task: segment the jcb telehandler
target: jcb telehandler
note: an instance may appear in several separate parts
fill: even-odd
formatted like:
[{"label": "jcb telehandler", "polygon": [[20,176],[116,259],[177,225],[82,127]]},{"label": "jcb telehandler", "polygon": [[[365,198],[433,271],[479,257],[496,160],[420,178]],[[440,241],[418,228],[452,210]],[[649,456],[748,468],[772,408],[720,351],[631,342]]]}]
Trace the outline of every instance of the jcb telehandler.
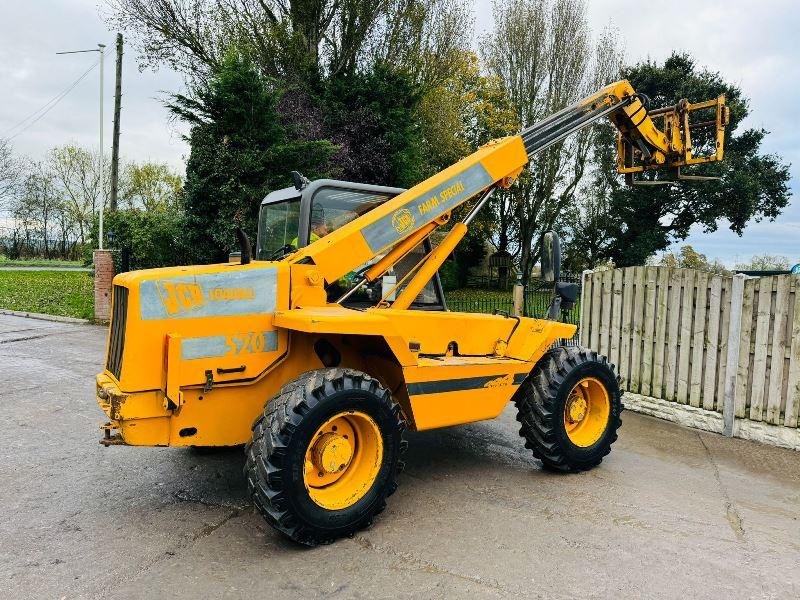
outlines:
[{"label": "jcb telehandler", "polygon": [[[369,525],[395,489],[405,429],[424,430],[497,417],[511,399],[516,405],[524,444],[548,469],[578,471],[596,466],[609,451],[620,425],[621,393],[615,367],[591,349],[553,346],[556,340],[571,338],[577,327],[557,321],[560,306],[568,309],[576,300],[576,287],[558,284],[547,318],[447,312],[436,273],[495,189],[511,187],[531,156],[607,115],[618,129],[619,172],[632,174],[665,167],[678,172],[684,166],[722,159],[727,112],[724,97],[694,105],[687,103],[648,112],[646,99],[621,80],[513,136],[490,142],[471,155],[408,190],[328,180],[311,182],[293,172],[295,186],[270,193],[262,203],[254,261],[244,240],[241,260],[226,264],[166,268],[123,273],[114,277],[112,313],[105,370],[96,377],[98,403],[109,418],[101,443],[155,446],[246,446],[245,476],[256,508],[271,525],[294,540],[309,545],[330,541]],[[475,197],[464,220],[454,224],[436,248],[430,244],[431,233],[448,223],[454,210]],[[543,262],[558,265],[554,244],[546,247]],[[700,123],[691,118],[696,110],[712,115]]]}]

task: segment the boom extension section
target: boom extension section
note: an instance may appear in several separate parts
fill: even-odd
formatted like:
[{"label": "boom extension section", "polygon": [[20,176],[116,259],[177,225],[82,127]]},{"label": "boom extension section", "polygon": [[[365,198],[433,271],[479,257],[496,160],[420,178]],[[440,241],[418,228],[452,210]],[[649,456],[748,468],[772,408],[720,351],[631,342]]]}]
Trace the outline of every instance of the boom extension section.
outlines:
[{"label": "boom extension section", "polygon": [[[606,87],[592,95],[527,128],[517,135],[489,142],[474,153],[290,256],[289,263],[314,263],[327,283],[332,283],[345,274],[381,257],[365,271],[362,281],[339,301],[344,300],[361,285],[375,281],[440,226],[446,224],[453,210],[480,193],[484,193],[464,222],[456,224],[440,246],[424,258],[397,286],[412,278],[393,304],[394,308],[408,308],[415,297],[463,237],[469,221],[483,205],[493,189],[511,187],[532,157],[604,117],[608,117],[618,130],[618,171],[626,175],[626,181],[633,184],[633,173],[666,168],[677,170],[679,179],[699,178],[680,175],[680,167],[722,160],[725,128],[730,120],[724,96],[695,105],[683,100],[674,106],[648,111],[646,97],[636,93],[628,81],[622,80]],[[716,110],[715,118],[693,123],[690,119],[691,112]],[[692,129],[705,132],[704,142],[693,141]],[[695,154],[695,148],[707,151],[703,154]],[[384,297],[380,306],[389,305]]]}]

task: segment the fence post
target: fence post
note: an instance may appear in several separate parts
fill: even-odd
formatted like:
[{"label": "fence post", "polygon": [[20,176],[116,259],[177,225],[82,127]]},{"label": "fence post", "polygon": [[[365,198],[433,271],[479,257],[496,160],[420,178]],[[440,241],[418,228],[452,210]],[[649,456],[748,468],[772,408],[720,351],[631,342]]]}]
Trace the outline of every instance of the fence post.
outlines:
[{"label": "fence post", "polygon": [[583,270],[581,276],[581,287],[580,310],[580,317],[578,325],[578,342],[581,347],[587,347],[587,342],[584,338],[588,332],[587,327],[584,322],[585,309],[587,305],[586,303],[587,289],[587,281],[593,272],[593,269]]},{"label": "fence post", "polygon": [[736,382],[738,370],[742,315],[745,275],[738,274],[733,277],[731,288],[730,311],[728,334],[727,356],[723,405],[723,435],[730,437],[734,435]]},{"label": "fence post", "polygon": [[513,313],[517,316],[523,316],[524,298],[524,287],[522,284],[522,274],[518,274],[516,283],[513,288]]}]

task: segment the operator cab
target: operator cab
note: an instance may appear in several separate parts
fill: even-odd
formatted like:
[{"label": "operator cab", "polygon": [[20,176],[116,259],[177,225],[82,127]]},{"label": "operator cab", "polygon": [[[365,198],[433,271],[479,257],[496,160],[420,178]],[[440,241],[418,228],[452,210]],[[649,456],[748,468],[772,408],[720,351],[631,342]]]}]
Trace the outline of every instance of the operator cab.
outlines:
[{"label": "operator cab", "polygon": [[[255,258],[259,260],[279,260],[285,256],[318,240],[406,190],[396,188],[325,179],[309,182],[299,174],[293,173],[296,185],[269,193],[261,203]],[[403,259],[379,281],[354,293],[344,304],[350,307],[364,308],[373,306],[431,250],[430,241],[426,239]],[[418,296],[410,308],[421,310],[447,310],[438,272]],[[334,302],[361,279],[359,272],[370,265],[363,266],[328,286],[328,301]],[[402,284],[390,299],[403,289]]]}]

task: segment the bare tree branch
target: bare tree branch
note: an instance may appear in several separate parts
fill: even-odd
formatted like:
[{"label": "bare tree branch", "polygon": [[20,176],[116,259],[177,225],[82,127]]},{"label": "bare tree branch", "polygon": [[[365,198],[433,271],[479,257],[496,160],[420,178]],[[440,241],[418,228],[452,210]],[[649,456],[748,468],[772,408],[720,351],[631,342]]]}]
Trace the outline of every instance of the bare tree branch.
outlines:
[{"label": "bare tree branch", "polygon": [[[603,35],[604,45],[594,49],[586,16],[585,0],[494,0],[495,30],[482,38],[482,54],[488,71],[503,81],[521,122],[529,125],[572,104],[600,85],[597,80],[607,77],[614,48]],[[574,202],[584,180],[591,157],[591,132],[585,129],[534,157],[518,185],[507,193],[515,215],[514,239],[510,241],[526,282],[534,263],[539,259],[539,241],[545,230],[562,228],[561,216]]]}]

